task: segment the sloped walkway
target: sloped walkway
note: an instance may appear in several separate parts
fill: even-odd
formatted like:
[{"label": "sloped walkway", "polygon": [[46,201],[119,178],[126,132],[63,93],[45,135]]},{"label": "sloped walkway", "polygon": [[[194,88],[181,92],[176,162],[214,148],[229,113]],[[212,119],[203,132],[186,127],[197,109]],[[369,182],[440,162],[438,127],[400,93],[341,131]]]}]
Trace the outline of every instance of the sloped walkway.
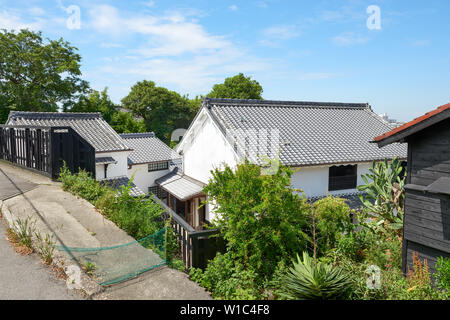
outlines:
[{"label": "sloped walkway", "polygon": [[[36,223],[36,229],[43,233],[52,233],[56,235],[57,244],[69,247],[93,248],[119,245],[135,241],[113,223],[104,217],[88,202],[62,190],[59,183],[45,177],[0,161],[0,174],[5,175],[7,180],[20,190],[22,185],[28,186],[23,193],[9,198],[0,202],[1,207],[5,209],[16,219],[31,216]],[[144,274],[133,280],[107,288],[108,296],[114,299],[210,299],[209,295],[200,286],[189,280],[185,274],[164,266]],[[124,263],[120,255],[110,255],[109,265]],[[34,184],[32,189],[26,183]],[[13,182],[20,181],[19,185]],[[4,177],[0,183],[5,181]],[[150,251],[150,254],[157,255]]]},{"label": "sloped walkway", "polygon": [[66,300],[83,299],[83,297],[72,290],[68,289],[64,280],[56,279],[54,275],[50,273],[49,268],[44,265],[36,254],[25,256],[16,253],[11,245],[6,239],[6,227],[0,222],[0,300]]}]

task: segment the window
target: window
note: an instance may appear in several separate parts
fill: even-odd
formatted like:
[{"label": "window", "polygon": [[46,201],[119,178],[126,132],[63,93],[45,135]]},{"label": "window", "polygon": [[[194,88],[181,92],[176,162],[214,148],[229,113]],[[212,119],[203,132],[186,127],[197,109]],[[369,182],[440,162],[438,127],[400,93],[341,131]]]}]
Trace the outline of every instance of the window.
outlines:
[{"label": "window", "polygon": [[344,166],[333,166],[329,168],[329,181],[328,190],[331,191],[350,189],[355,189],[357,182],[357,165],[348,165]]},{"label": "window", "polygon": [[149,163],[148,166],[148,172],[155,171],[164,170],[168,169],[169,165],[169,163],[167,162],[159,162],[155,163]]},{"label": "window", "polygon": [[153,194],[157,196],[160,199],[165,199],[167,196],[166,192],[158,186],[153,186],[148,188],[148,192]]}]

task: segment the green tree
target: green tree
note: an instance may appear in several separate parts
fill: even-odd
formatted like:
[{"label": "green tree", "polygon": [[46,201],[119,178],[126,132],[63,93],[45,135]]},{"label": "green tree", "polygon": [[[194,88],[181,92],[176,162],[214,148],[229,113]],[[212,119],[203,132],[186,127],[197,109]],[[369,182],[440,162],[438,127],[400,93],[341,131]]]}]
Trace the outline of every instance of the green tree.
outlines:
[{"label": "green tree", "polygon": [[70,106],[79,96],[87,91],[88,83],[80,78],[81,74],[80,68],[81,56],[77,53],[77,49],[62,39],[44,41],[40,32],[25,30],[18,32],[4,30],[0,30],[0,97],[1,121],[4,122],[10,110],[35,111],[57,111],[59,103],[64,107]]},{"label": "green tree", "polygon": [[233,77],[226,78],[223,84],[218,84],[214,85],[212,91],[206,96],[212,98],[221,98],[244,99],[263,99],[261,95],[263,91],[262,86],[255,80],[251,80],[251,77],[246,77],[244,74],[240,73]]},{"label": "green tree", "polygon": [[63,108],[64,112],[100,112],[105,120],[110,123],[114,114],[116,113],[118,108],[110,99],[107,92],[107,87],[101,92],[91,89],[89,95],[84,95],[80,97],[79,101],[69,108]]},{"label": "green tree", "polygon": [[171,133],[178,128],[187,128],[192,118],[192,107],[186,97],[182,97],[177,93],[162,87],[157,87],[153,81],[144,80],[135,84],[131,89],[131,91],[126,97],[122,99],[122,103],[123,107],[132,111],[134,115],[138,116],[143,118],[146,125],[147,131],[153,131],[164,142],[169,143]]},{"label": "green tree", "polygon": [[247,162],[238,165],[235,171],[226,165],[224,170],[215,169],[208,184],[204,189],[210,200],[219,218],[214,222],[227,242],[227,250],[235,261],[246,269],[254,271],[262,279],[272,276],[278,263],[283,260],[289,262],[291,257],[298,252],[305,250],[309,239],[304,231],[309,213],[309,206],[304,198],[297,194],[291,186],[291,178],[293,171],[282,165],[275,175],[261,175],[261,167]]},{"label": "green tree", "polygon": [[146,128],[145,124],[143,120],[138,120],[134,119],[133,115],[128,112],[118,111],[113,114],[110,124],[115,131],[119,133],[132,133],[145,132]]}]

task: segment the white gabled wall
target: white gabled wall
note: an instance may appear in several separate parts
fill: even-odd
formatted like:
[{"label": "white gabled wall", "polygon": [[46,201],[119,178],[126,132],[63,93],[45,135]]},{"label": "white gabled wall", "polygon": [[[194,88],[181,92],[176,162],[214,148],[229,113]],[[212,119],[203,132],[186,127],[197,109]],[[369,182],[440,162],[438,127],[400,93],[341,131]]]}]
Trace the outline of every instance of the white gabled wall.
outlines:
[{"label": "white gabled wall", "polygon": [[[95,154],[96,158],[103,157],[110,157],[114,158],[117,162],[117,164],[109,164],[107,168],[107,178],[110,178],[122,176],[127,176],[127,166],[128,168],[127,159],[131,151],[121,151],[119,152],[104,152]],[[96,180],[100,180],[105,178],[104,169],[105,165],[101,164],[102,165],[96,165]]]},{"label": "white gabled wall", "polygon": [[216,168],[223,168],[224,163],[228,164],[232,168],[236,166],[238,160],[233,149],[226,140],[224,136],[207,114],[205,109],[202,110],[186,137],[181,150],[183,151],[183,170],[185,174],[204,183],[208,183],[209,179],[211,175],[210,171]]},{"label": "white gabled wall", "polygon": [[136,164],[131,167],[131,169],[128,169],[128,176],[131,180],[131,178],[134,173],[134,178],[133,182],[139,189],[145,193],[149,192],[148,191],[148,187],[155,186],[155,180],[169,173],[171,170],[164,170],[154,171],[148,172],[148,164]]},{"label": "white gabled wall", "polygon": [[[198,115],[188,132],[183,139],[182,145],[176,149],[178,152],[182,151],[183,163],[183,173],[206,184],[208,183],[211,176],[211,171],[215,168],[223,168],[225,163],[234,169],[238,162],[238,158],[234,151],[220,130],[207,113],[207,111],[203,108]],[[206,219],[210,221],[214,221],[215,214],[211,206],[207,204],[205,210]]]},{"label": "white gabled wall", "polygon": [[[316,166],[314,167],[308,167],[296,168],[292,178],[292,187],[302,189],[307,197],[327,196],[328,186],[329,166]],[[362,174],[367,174],[372,163],[357,163],[357,185],[360,185],[364,183],[361,177]],[[346,190],[341,190],[328,192],[332,195],[353,193],[357,192],[357,189],[348,189]]]}]

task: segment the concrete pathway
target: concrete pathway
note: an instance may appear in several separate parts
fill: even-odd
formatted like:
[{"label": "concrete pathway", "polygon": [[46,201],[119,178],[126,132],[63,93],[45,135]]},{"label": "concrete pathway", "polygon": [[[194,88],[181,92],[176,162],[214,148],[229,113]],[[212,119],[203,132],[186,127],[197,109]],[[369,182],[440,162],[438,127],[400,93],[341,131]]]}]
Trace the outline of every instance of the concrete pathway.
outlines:
[{"label": "concrete pathway", "polygon": [[30,182],[26,180],[15,177],[11,177],[7,174],[0,170],[0,200],[5,200],[9,198],[13,197],[27,191],[31,190],[37,186],[37,184]]},{"label": "concrete pathway", "polygon": [[[113,223],[104,217],[88,202],[62,190],[60,184],[45,177],[0,161],[0,174],[6,175],[7,180],[17,181],[26,186],[25,182],[37,185],[27,189],[23,193],[2,201],[1,206],[14,217],[24,219],[31,216],[35,223],[36,229],[43,233],[50,233],[56,236],[57,244],[69,247],[94,248],[121,245],[135,240]],[[144,274],[133,280],[107,288],[108,296],[115,299],[211,299],[204,289],[188,279],[187,275],[183,273],[164,266]],[[162,261],[155,253],[137,245],[133,245],[128,248],[108,250],[99,253],[87,254],[83,257],[86,261],[103,264],[113,272],[124,270],[130,266],[142,264],[157,264]],[[80,258],[77,253],[63,252],[69,258]],[[14,185],[20,189],[19,185],[12,183]],[[4,178],[0,182],[5,182]]]},{"label": "concrete pathway", "polygon": [[32,254],[27,256],[23,256],[15,252],[11,244],[6,239],[6,228],[0,221],[0,300],[15,300],[19,299],[28,300],[67,300],[82,299],[81,295],[77,294],[75,290],[69,290],[66,285],[65,280],[56,279],[54,275],[51,273],[50,268],[44,265],[36,254]]}]

